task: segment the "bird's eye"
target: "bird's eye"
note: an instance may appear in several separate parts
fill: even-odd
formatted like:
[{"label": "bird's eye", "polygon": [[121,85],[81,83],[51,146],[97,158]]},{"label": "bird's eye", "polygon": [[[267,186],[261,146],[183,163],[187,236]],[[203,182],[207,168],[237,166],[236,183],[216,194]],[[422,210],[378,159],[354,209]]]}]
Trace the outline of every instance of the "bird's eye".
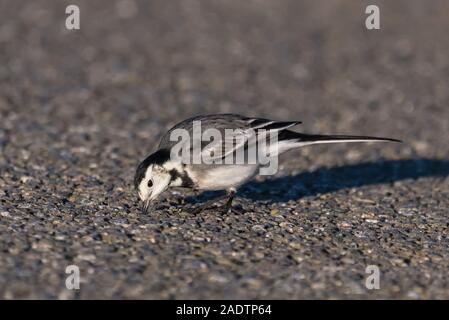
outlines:
[{"label": "bird's eye", "polygon": [[153,185],[153,181],[150,179],[147,184],[150,189]]}]

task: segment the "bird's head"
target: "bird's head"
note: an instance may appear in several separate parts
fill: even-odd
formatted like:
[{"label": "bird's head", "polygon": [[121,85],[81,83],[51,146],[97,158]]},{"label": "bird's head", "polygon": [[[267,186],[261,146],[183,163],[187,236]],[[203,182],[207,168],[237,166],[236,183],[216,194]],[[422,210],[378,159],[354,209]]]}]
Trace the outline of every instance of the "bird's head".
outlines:
[{"label": "bird's head", "polygon": [[134,185],[143,204],[143,209],[146,213],[150,204],[150,203],[169,187],[172,177],[172,176],[166,166],[170,161],[170,152],[166,150],[159,150],[148,156],[144,161],[142,161],[139,165],[136,171],[134,179]]}]

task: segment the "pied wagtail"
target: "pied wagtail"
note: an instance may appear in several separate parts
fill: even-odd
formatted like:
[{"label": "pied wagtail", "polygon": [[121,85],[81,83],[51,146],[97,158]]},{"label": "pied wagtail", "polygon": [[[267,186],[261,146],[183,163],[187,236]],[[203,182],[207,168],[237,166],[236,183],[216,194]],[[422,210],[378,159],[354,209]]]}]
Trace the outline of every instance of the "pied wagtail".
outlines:
[{"label": "pied wagtail", "polygon": [[[225,213],[229,210],[237,188],[250,180],[257,174],[261,163],[225,164],[209,163],[191,164],[172,159],[171,154],[171,148],[178,142],[170,140],[170,134],[176,129],[182,129],[192,134],[194,121],[200,121],[202,130],[214,128],[224,135],[225,129],[237,130],[244,135],[248,136],[255,135],[257,140],[260,132],[275,132],[277,136],[277,148],[275,153],[271,150],[264,150],[273,155],[278,155],[292,149],[312,144],[348,142],[387,141],[402,142],[395,139],[365,136],[333,135],[321,135],[298,133],[287,129],[300,123],[300,121],[277,121],[260,118],[254,118],[233,114],[214,114],[192,117],[177,124],[166,133],[162,138],[157,151],[151,154],[139,164],[135,174],[134,184],[143,203],[143,211],[147,212],[150,203],[169,187],[181,187],[192,188],[196,190],[227,190],[223,196],[208,202],[194,211],[199,212],[205,207],[210,205],[212,201],[217,201],[224,198],[228,198],[224,208]],[[196,152],[221,155],[226,143],[226,137],[222,143],[205,146],[204,141],[200,142],[200,148]],[[248,138],[245,143],[241,144],[232,142],[230,150],[235,153],[243,148],[248,148]],[[193,153],[195,149],[190,148],[188,152]],[[271,147],[268,144],[265,148]]]}]

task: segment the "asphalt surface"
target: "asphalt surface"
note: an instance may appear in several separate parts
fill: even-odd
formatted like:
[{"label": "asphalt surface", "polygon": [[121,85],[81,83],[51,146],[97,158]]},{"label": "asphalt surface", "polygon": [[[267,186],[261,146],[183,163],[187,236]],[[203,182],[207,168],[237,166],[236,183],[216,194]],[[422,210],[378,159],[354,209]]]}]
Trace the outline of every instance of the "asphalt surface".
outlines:
[{"label": "asphalt surface", "polygon": [[[381,8],[381,30],[368,32],[364,27],[366,2],[357,0],[325,1],[189,1],[7,1],[1,0],[0,11],[0,297],[52,299],[91,298],[183,299],[300,298],[399,298],[408,299],[449,298],[449,177],[449,38],[448,1],[370,1]],[[173,189],[154,211],[142,215],[132,181],[136,165],[155,147],[161,134],[175,123],[194,114],[228,112],[279,119],[300,119],[303,132],[376,135],[403,139],[404,143],[309,146],[281,157],[281,169],[276,176],[259,178],[242,188],[237,203],[246,213],[223,215],[215,208],[194,216],[186,211],[212,195]],[[78,4],[81,11],[81,30],[65,30],[65,5]],[[67,290],[65,268],[73,263],[81,269],[80,291]],[[380,290],[370,290],[365,287],[367,265],[380,267]]]}]

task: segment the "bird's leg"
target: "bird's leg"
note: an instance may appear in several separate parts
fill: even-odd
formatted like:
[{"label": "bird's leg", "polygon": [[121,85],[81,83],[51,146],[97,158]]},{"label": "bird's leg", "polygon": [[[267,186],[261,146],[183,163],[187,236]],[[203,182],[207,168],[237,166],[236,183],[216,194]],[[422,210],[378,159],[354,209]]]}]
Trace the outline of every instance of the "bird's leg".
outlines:
[{"label": "bird's leg", "polygon": [[232,189],[228,191],[226,195],[228,196],[228,199],[224,207],[223,213],[228,213],[229,210],[232,209],[232,202],[235,196],[236,192],[236,190],[234,189]]},{"label": "bird's leg", "polygon": [[210,207],[217,202],[228,197],[228,194],[226,193],[210,200],[206,201],[205,203],[201,204],[197,207],[190,210],[188,211],[193,214],[197,214],[206,209]]},{"label": "bird's leg", "polygon": [[241,212],[238,210],[232,207],[232,203],[234,198],[235,198],[236,190],[234,189],[230,189],[232,190],[229,190],[224,194],[210,200],[209,200],[195,208],[188,210],[188,212],[193,214],[197,214],[206,209],[210,207],[217,202],[227,198],[227,200],[225,204],[224,204],[222,208],[222,212],[225,214],[229,212],[230,210],[240,214]]}]

